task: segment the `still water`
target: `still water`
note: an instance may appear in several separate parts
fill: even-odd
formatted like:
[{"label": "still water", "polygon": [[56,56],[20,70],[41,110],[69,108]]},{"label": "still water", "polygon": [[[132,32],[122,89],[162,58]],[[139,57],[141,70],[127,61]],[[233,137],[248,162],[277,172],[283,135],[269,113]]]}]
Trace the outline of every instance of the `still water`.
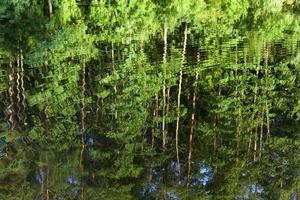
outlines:
[{"label": "still water", "polygon": [[[39,4],[33,4],[30,12],[19,7],[8,13],[15,5],[10,5],[0,12],[7,14],[1,20],[0,53],[0,199],[68,200],[129,199],[285,199],[300,199],[300,129],[299,125],[300,111],[300,48],[299,4],[295,1],[287,1],[279,5],[277,0],[261,5],[246,1],[240,4],[235,1],[225,3],[196,3],[175,1],[171,4],[146,1],[133,5],[137,2],[94,1],[90,4],[63,1],[67,8],[58,3],[49,6],[50,17],[47,9]],[[34,15],[39,15],[34,24],[30,24]]]}]

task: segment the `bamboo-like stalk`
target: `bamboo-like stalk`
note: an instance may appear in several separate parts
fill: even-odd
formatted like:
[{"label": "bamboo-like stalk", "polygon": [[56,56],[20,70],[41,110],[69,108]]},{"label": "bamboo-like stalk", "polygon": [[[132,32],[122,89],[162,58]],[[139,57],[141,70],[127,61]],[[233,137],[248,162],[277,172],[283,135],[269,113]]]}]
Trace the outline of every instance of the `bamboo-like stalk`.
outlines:
[{"label": "bamboo-like stalk", "polygon": [[184,41],[182,53],[182,61],[180,67],[180,72],[178,88],[177,105],[177,110],[176,127],[176,146],[176,150],[177,162],[178,166],[180,164],[179,151],[179,146],[178,141],[179,131],[180,113],[180,104],[181,98],[182,82],[183,70],[183,66],[185,62],[187,39],[187,24],[185,25],[184,36]]}]

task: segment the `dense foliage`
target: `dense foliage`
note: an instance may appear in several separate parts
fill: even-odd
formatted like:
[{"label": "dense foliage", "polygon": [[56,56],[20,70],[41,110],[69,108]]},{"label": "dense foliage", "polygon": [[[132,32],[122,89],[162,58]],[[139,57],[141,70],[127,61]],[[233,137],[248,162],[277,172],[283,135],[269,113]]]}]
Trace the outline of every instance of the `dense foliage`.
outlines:
[{"label": "dense foliage", "polygon": [[300,2],[296,0],[158,0],[45,0],[0,0],[0,109],[2,113],[0,128],[0,199],[209,199],[281,199],[296,198],[300,195],[299,180],[299,131],[298,127],[300,116],[300,56],[299,47],[300,25]]}]

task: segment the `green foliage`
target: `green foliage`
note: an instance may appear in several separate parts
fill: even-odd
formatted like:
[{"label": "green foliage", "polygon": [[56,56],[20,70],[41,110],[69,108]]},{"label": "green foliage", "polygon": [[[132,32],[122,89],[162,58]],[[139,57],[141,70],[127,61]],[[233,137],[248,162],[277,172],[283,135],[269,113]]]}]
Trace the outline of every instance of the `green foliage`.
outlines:
[{"label": "green foliage", "polygon": [[[300,56],[299,51],[299,2],[294,0],[226,0],[212,1],[180,0],[169,1],[147,0],[143,1],[135,0],[59,0],[51,1],[25,0],[2,0],[0,4],[0,106],[1,110],[0,187],[0,199],[37,199],[40,194],[50,194],[50,199],[197,199],[286,199],[299,190],[298,165],[299,130],[298,125],[300,116],[299,73]],[[179,131],[180,167],[175,162],[175,123],[179,106],[181,106]],[[179,80],[182,76],[181,101],[178,107]],[[184,26],[188,28],[187,45],[183,42]],[[19,142],[28,137],[33,144]],[[163,147],[163,134],[167,139],[167,144]],[[42,180],[41,173],[48,172]]]}]

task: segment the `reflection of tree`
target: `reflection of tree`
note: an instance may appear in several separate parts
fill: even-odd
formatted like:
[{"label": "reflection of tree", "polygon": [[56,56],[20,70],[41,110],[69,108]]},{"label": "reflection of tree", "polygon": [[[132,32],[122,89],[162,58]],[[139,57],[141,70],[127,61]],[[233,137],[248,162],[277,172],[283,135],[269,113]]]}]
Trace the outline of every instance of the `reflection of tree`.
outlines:
[{"label": "reflection of tree", "polygon": [[[103,0],[83,1],[68,0],[39,2],[35,0],[17,1],[4,1],[0,2],[0,73],[0,99],[4,101],[6,120],[10,123],[12,131],[1,130],[4,143],[1,147],[1,197],[8,199],[25,197],[31,200],[38,195],[42,198],[133,199],[137,196],[142,199],[177,198],[187,199],[206,198],[220,199],[247,198],[286,198],[299,192],[297,175],[298,155],[297,122],[299,115],[299,37],[298,3],[294,0],[284,1],[204,1],[185,0],[167,1],[107,1]],[[38,144],[42,151],[32,150],[29,143]],[[9,182],[10,188],[3,184]]]}]

